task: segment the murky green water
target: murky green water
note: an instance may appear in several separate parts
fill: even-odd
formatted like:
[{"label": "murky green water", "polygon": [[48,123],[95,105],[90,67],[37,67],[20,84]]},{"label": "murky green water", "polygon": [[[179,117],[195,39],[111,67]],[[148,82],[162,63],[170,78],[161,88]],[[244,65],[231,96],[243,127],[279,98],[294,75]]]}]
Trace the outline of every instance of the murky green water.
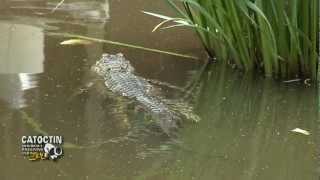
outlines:
[{"label": "murky green water", "polygon": [[[319,134],[318,97],[316,88],[298,84],[288,84],[269,81],[253,76],[242,76],[234,70],[222,68],[215,65],[200,75],[198,82],[189,87],[191,94],[187,94],[184,98],[192,103],[202,120],[198,123],[186,122],[180,130],[178,138],[169,138],[148,126],[146,113],[136,109],[132,101],[106,92],[103,82],[90,72],[90,67],[104,52],[113,53],[122,52],[134,65],[138,74],[143,77],[169,83],[179,87],[186,87],[196,76],[204,63],[182,58],[95,42],[89,45],[61,46],[60,42],[69,39],[61,36],[53,36],[49,33],[73,33],[91,37],[112,40],[202,57],[201,46],[190,31],[182,29],[171,30],[151,33],[152,28],[158,21],[151,17],[141,14],[141,10],[160,12],[167,11],[167,6],[160,0],[150,2],[145,0],[115,0],[107,1],[76,2],[68,6],[62,6],[53,13],[50,13],[55,4],[40,2],[10,2],[11,9],[1,4],[0,25],[0,180],[23,179],[94,179],[163,180],[170,179],[228,180],[232,179],[247,180],[315,180],[319,178]],[[42,134],[63,135],[66,144],[64,157],[57,162],[46,161],[30,162],[21,155],[21,136]],[[161,94],[169,98],[182,98],[181,92],[163,87]],[[291,132],[295,127],[310,131],[311,135],[307,136]],[[95,84],[90,88],[83,90],[87,83]]]}]

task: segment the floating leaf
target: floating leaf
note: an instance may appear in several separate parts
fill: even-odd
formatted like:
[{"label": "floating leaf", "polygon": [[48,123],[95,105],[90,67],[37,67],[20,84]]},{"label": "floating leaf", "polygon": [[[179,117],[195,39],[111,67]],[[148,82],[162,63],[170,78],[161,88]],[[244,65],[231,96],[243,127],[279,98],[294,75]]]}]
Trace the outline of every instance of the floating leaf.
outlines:
[{"label": "floating leaf", "polygon": [[88,45],[92,43],[91,41],[82,39],[68,39],[70,40],[66,40],[60,43],[60,45]]},{"label": "floating leaf", "polygon": [[300,79],[293,79],[284,81],[282,82],[285,83],[298,82],[302,80]]},{"label": "floating leaf", "polygon": [[78,38],[84,40],[86,40],[92,42],[103,43],[110,44],[114,45],[121,46],[125,47],[138,49],[151,52],[160,53],[170,55],[184,58],[196,60],[199,60],[199,58],[194,56],[187,55],[173,52],[165,51],[162,50],[149,48],[137,45],[130,44],[119,42],[102,39],[95,38],[91,37],[84,36],[75,34],[65,33],[47,32],[47,35],[54,36],[59,36],[73,38]]},{"label": "floating leaf", "polygon": [[290,131],[293,132],[298,133],[306,135],[310,135],[310,132],[306,131],[308,130],[299,129],[301,128],[296,128]]},{"label": "floating leaf", "polygon": [[55,7],[55,8],[52,9],[51,13],[53,13],[63,4],[65,0],[61,0]]}]

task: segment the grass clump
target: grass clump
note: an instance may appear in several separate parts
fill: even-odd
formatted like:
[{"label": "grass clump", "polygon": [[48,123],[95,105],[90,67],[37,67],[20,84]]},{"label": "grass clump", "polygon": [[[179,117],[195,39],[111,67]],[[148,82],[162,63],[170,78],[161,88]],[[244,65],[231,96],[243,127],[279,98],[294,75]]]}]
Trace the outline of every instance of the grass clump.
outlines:
[{"label": "grass clump", "polygon": [[[214,0],[166,0],[173,9],[179,14],[179,18],[173,18],[153,13],[144,12],[164,19],[155,29],[162,27],[167,28],[178,26],[186,26],[194,28],[203,43],[206,50],[211,57],[215,57],[226,64],[228,63],[235,64],[238,68],[246,71],[250,71],[254,69],[262,69],[266,76],[270,76],[282,78],[294,78],[298,77],[311,78],[315,79],[317,75],[319,39],[318,35],[319,29],[319,0]],[[177,24],[163,27],[167,22],[174,22]]]}]

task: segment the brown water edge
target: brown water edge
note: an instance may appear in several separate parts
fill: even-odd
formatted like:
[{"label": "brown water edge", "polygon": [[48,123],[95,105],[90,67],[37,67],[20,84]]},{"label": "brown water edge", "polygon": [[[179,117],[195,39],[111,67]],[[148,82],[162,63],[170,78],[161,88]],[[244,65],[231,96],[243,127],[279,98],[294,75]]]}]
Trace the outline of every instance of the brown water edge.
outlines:
[{"label": "brown water edge", "polygon": [[[180,139],[169,139],[147,125],[148,118],[143,112],[135,111],[134,103],[118,96],[106,93],[102,82],[89,72],[90,66],[105,52],[113,53],[122,52],[134,65],[138,74],[146,78],[155,79],[183,87],[202,65],[201,62],[188,61],[180,58],[97,43],[85,46],[62,46],[58,44],[67,38],[48,36],[45,32],[66,32],[142,45],[148,47],[195,55],[200,57],[204,54],[198,50],[202,48],[189,31],[173,30],[154,33],[150,32],[156,20],[142,14],[140,10],[167,11],[164,1],[110,1],[110,20],[105,23],[99,23],[69,18],[64,19],[62,14],[52,15],[43,17],[27,10],[23,12],[13,10],[6,15],[1,16],[0,27],[0,113],[0,179],[152,179],[304,179],[315,179],[319,176],[316,172],[317,160],[316,154],[317,120],[317,97],[316,89],[302,87],[293,83],[288,85],[265,81],[253,76],[242,77],[231,69],[215,68],[203,74],[199,83],[193,90],[195,106],[203,121],[197,124],[187,124],[179,131]],[[22,135],[38,134],[37,128],[26,122],[26,118],[26,114],[42,130],[51,134],[63,135],[67,142],[87,148],[65,148],[65,156],[57,162],[29,162],[20,155],[20,139]],[[293,134],[289,131],[297,127],[308,130],[312,134],[308,136]],[[78,95],[79,90],[89,82],[95,82],[94,86],[86,92]],[[177,97],[177,91],[164,89],[163,95],[169,97]],[[130,139],[125,139],[128,133],[133,133]],[[109,142],[110,139],[119,139],[119,142]]]}]

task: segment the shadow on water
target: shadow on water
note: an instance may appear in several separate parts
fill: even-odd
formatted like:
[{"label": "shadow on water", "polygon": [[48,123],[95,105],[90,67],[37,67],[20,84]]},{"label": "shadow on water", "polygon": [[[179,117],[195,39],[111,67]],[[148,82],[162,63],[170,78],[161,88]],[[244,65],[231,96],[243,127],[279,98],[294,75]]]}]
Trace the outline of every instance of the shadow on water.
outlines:
[{"label": "shadow on water", "polygon": [[[122,1],[113,0],[109,1],[73,1],[60,7],[54,13],[50,13],[59,1],[13,1],[7,4],[12,9],[7,9],[6,14],[0,15],[0,112],[0,179],[96,179],[205,179],[289,179],[315,179],[318,157],[316,138],[318,134],[317,95],[316,89],[299,84],[283,84],[262,79],[252,76],[242,76],[232,70],[214,66],[210,70],[205,72],[191,93],[195,107],[202,120],[198,123],[186,123],[179,131],[179,139],[170,139],[149,125],[149,117],[143,112],[136,109],[134,102],[107,92],[101,79],[90,72],[90,67],[104,52],[113,53],[122,52],[134,65],[138,75],[182,87],[186,86],[199,70],[203,63],[177,57],[97,43],[88,45],[64,46],[59,44],[68,38],[56,36],[49,36],[47,32],[71,33],[98,38],[142,45],[146,47],[179,52],[202,57],[201,46],[188,30],[178,29],[155,34],[150,32],[155,24],[155,20],[142,14],[140,10],[168,11],[162,0],[155,1],[151,4],[143,0]],[[22,157],[20,150],[20,138],[24,135],[46,134],[63,135],[67,144],[64,157],[56,163],[46,161],[40,162],[30,162]],[[311,132],[310,137],[289,132],[295,128],[305,129]],[[176,97],[181,93],[163,88],[161,93],[167,97]],[[88,89],[84,89],[88,83],[93,85]]]}]

